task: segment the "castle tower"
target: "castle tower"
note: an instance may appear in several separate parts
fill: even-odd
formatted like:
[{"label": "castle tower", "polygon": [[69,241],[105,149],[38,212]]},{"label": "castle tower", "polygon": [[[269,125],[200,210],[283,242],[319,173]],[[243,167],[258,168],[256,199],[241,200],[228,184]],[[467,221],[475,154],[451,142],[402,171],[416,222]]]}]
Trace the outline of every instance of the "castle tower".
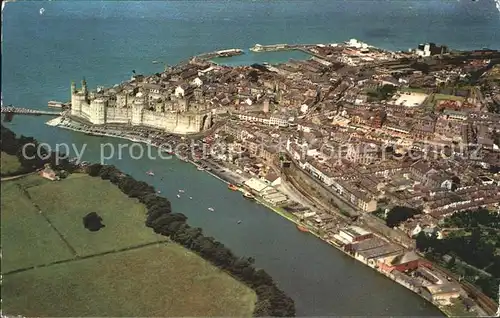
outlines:
[{"label": "castle tower", "polygon": [[187,112],[189,109],[189,103],[187,99],[188,98],[182,98],[178,100],[178,109],[176,109],[180,112]]},{"label": "castle tower", "polygon": [[88,94],[87,84],[85,79],[82,79],[81,83],[82,87],[82,92],[86,97]]},{"label": "castle tower", "polygon": [[138,94],[137,92],[132,108],[132,115],[131,124],[134,125],[141,125],[142,123],[143,111],[145,103],[143,94],[140,91]]},{"label": "castle tower", "polygon": [[86,96],[76,90],[76,85],[73,81],[70,88],[71,98],[71,115],[75,116],[79,116],[81,115],[82,105],[86,103]]},{"label": "castle tower", "polygon": [[75,98],[74,99],[76,92],[77,94],[76,85],[74,81],[71,82],[70,93],[71,111],[72,116],[77,114],[77,105]]},{"label": "castle tower", "polygon": [[102,125],[106,123],[107,100],[101,99],[102,98],[98,98],[91,101],[89,118],[92,123],[98,125]]}]

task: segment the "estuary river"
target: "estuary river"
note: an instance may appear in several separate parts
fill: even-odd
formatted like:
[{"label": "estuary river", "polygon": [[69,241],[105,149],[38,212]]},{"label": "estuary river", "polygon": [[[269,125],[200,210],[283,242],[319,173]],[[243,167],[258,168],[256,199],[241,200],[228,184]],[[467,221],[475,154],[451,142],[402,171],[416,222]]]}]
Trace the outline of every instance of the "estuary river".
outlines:
[{"label": "estuary river", "polygon": [[[321,1],[251,1],[95,2],[20,2],[7,4],[3,12],[2,98],[4,104],[35,108],[45,108],[48,100],[68,100],[70,80],[79,81],[84,75],[92,89],[99,85],[112,85],[131,77],[133,69],[138,73],[161,72],[164,63],[172,64],[198,53],[225,48],[248,48],[255,44],[337,42],[354,37],[374,45],[390,49],[407,49],[421,42],[432,41],[461,49],[500,46],[500,16],[491,0],[475,4],[451,1],[343,1],[325,0]],[[293,224],[261,206],[243,199],[240,194],[227,190],[225,184],[185,163],[175,160],[133,159],[126,150],[122,157],[107,161],[134,177],[151,183],[172,201],[173,209],[188,215],[191,225],[203,227],[204,231],[229,247],[237,254],[254,257],[257,265],[270,273],[281,288],[295,300],[298,316],[365,315],[424,316],[441,315],[439,311],[414,294],[310,235],[298,232]],[[44,125],[48,117],[17,116],[9,126],[17,133],[34,136],[42,142],[75,144],[79,148],[86,144],[84,160],[98,161],[101,143],[127,143],[119,139],[92,137]],[[262,55],[249,54],[230,60],[228,64],[246,64],[260,61],[275,62],[304,57],[293,53],[273,53]],[[176,198],[177,189],[185,189],[184,197]],[[144,173],[151,169],[157,174],[152,178]],[[208,212],[207,207],[214,207],[215,213]]]}]

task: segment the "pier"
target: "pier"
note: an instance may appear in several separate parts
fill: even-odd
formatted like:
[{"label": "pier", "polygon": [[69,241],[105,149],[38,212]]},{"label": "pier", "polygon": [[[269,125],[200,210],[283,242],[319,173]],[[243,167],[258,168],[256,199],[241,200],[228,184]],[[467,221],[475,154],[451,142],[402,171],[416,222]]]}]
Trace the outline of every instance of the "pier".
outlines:
[{"label": "pier", "polygon": [[4,114],[9,114],[30,115],[42,115],[59,116],[63,115],[63,112],[55,111],[49,111],[39,110],[27,108],[9,106],[7,107],[1,107],[1,113]]}]

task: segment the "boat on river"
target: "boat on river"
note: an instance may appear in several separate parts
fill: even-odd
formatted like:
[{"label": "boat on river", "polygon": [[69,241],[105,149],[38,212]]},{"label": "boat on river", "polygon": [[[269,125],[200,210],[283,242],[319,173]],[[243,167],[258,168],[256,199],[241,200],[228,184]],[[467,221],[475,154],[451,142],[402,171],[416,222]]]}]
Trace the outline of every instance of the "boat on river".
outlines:
[{"label": "boat on river", "polygon": [[255,198],[251,193],[247,192],[246,191],[243,195],[243,197],[250,200],[254,200]]},{"label": "boat on river", "polygon": [[154,176],[155,175],[153,171],[149,170],[151,171],[147,171],[146,174],[150,176]]},{"label": "boat on river", "polygon": [[205,169],[201,166],[197,166],[197,170],[200,171],[204,171]]},{"label": "boat on river", "polygon": [[232,184],[229,184],[228,187],[230,190],[237,191],[239,188],[236,186]]},{"label": "boat on river", "polygon": [[215,208],[210,207],[207,209],[212,212],[216,211],[213,209]]},{"label": "boat on river", "polygon": [[297,225],[297,229],[302,232],[309,232],[309,229],[306,227],[302,225],[298,224]]}]

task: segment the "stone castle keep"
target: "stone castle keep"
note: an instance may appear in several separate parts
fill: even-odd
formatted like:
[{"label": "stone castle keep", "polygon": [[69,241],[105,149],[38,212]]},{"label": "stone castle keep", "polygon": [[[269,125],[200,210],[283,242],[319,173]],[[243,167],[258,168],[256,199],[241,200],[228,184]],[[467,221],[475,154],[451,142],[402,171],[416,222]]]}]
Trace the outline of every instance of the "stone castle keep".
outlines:
[{"label": "stone castle keep", "polygon": [[109,89],[99,89],[95,92],[88,92],[86,81],[82,80],[81,90],[77,90],[74,81],[71,85],[71,115],[78,118],[83,119],[95,125],[118,124],[149,127],[163,130],[167,132],[182,134],[195,133],[211,127],[211,112],[202,105],[205,103],[192,102],[185,96],[182,88],[178,87],[175,92],[167,93],[160,89],[158,85],[146,84],[139,87],[135,86],[114,87]]}]

